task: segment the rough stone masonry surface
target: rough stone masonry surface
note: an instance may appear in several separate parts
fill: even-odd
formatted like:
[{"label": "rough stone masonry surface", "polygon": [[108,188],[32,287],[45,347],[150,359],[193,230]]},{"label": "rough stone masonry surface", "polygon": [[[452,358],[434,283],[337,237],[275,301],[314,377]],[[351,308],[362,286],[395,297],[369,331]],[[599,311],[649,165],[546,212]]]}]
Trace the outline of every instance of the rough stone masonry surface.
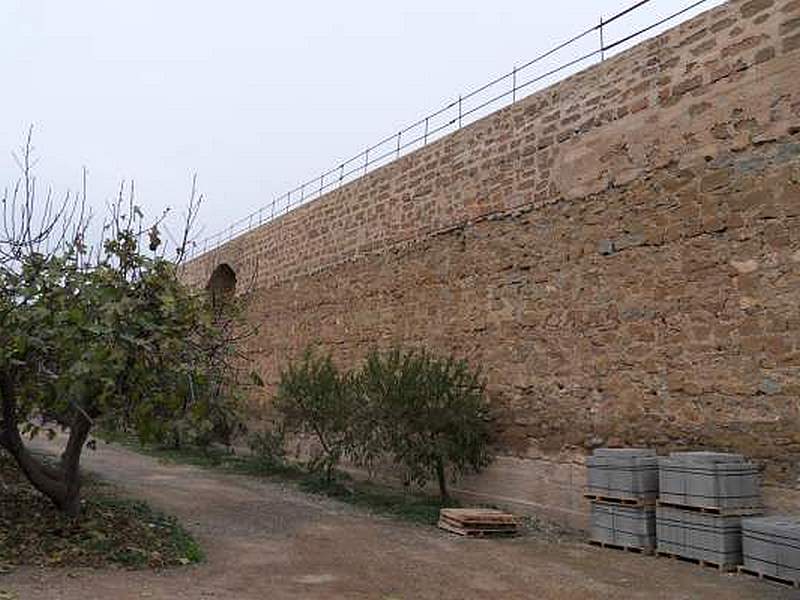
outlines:
[{"label": "rough stone masonry surface", "polygon": [[589,504],[581,499],[585,454],[596,445],[643,445],[665,450],[708,448],[744,453],[763,467],[766,501],[773,510],[797,507],[800,448],[800,0],[731,0],[661,35],[518,102],[190,262],[183,273],[187,282],[203,287],[218,264],[228,264],[253,295],[249,317],[261,327],[252,349],[269,389],[258,402],[267,403],[281,366],[315,343],[344,366],[356,364],[372,346],[421,345],[467,358],[485,371],[494,408],[500,458],[489,471],[458,486],[465,496],[548,513],[584,527]]}]

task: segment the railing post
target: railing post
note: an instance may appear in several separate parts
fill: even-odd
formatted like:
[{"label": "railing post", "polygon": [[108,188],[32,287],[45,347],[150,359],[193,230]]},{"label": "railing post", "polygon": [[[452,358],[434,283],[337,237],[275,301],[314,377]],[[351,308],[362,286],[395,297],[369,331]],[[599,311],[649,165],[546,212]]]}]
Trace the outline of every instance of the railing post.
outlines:
[{"label": "railing post", "polygon": [[517,69],[516,65],[515,65],[512,72],[512,104],[516,102],[516,89],[517,73]]},{"label": "railing post", "polygon": [[396,158],[399,158],[400,153],[401,139],[402,131],[398,132],[397,136],[396,153]]},{"label": "railing post", "polygon": [[458,128],[460,129],[462,126],[462,99],[461,95],[459,95],[458,102]]},{"label": "railing post", "polygon": [[425,120],[424,142],[424,145],[427,145],[428,141],[429,121],[429,117],[426,117]]},{"label": "railing post", "polygon": [[343,163],[340,167],[339,183],[341,184],[343,180],[344,176],[344,165]]},{"label": "railing post", "polygon": [[369,154],[370,150],[368,147],[365,152],[364,175],[365,173],[366,175],[369,163]]},{"label": "railing post", "polygon": [[321,197],[322,195],[324,184],[324,175],[323,173],[320,177],[320,185],[318,195],[318,197]]},{"label": "railing post", "polygon": [[604,52],[605,48],[604,39],[604,23],[602,15],[600,18],[599,34],[600,38],[600,48],[601,62],[605,61],[604,60]]}]

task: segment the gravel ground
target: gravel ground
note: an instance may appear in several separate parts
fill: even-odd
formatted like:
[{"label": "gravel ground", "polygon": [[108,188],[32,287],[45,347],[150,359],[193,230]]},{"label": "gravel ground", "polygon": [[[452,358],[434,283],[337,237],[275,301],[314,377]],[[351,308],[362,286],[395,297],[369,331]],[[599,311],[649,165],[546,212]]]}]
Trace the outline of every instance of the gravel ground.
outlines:
[{"label": "gravel ground", "polygon": [[800,598],[800,591],[690,564],[591,547],[578,541],[533,533],[514,539],[486,540],[463,539],[433,528],[400,523],[327,499],[304,494],[287,485],[181,465],[167,464],[119,447],[101,444],[95,452],[86,451],[84,466],[122,489],[126,494],[146,500],[156,508],[178,516],[203,547],[208,559],[201,565],[162,571],[78,570],[21,568],[0,576],[0,593],[15,593],[19,599],[102,600],[157,599],[375,599],[382,600],[495,598],[500,599],[727,599],[777,599]]}]

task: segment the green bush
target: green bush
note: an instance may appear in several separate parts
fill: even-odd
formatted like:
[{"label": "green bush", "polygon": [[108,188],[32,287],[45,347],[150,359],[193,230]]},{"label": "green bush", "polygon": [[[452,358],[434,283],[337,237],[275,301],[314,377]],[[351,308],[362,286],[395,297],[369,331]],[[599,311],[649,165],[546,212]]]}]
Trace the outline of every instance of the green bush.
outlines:
[{"label": "green bush", "polygon": [[285,438],[285,433],[282,427],[276,427],[262,431],[253,433],[249,436],[248,443],[250,449],[260,466],[268,469],[283,467],[286,463]]},{"label": "green bush", "polygon": [[293,363],[281,372],[275,407],[287,432],[313,436],[318,445],[317,453],[312,456],[308,466],[311,471],[324,473],[326,481],[330,481],[339,462],[354,447],[356,440],[352,426],[356,419],[358,403],[357,387],[350,373],[340,373],[329,356],[319,357],[308,349],[299,363]]},{"label": "green bush", "polygon": [[492,461],[489,451],[490,434],[489,408],[485,395],[485,385],[477,371],[472,370],[464,360],[437,358],[427,351],[403,351],[395,349],[385,353],[371,352],[360,373],[360,387],[364,396],[372,406],[371,414],[384,450],[395,464],[403,468],[407,481],[423,486],[433,479],[437,481],[442,499],[448,499],[447,476],[454,478],[469,471],[478,472]]},{"label": "green bush", "polygon": [[275,406],[288,432],[310,435],[318,442],[319,452],[309,463],[310,470],[325,472],[326,482],[331,480],[335,468],[343,458],[370,470],[379,459],[386,458],[401,468],[406,482],[423,486],[433,479],[437,482],[442,499],[448,500],[447,476],[453,479],[469,471],[479,471],[490,463],[489,444],[490,440],[489,409],[485,396],[485,387],[479,373],[471,369],[465,361],[436,357],[427,351],[403,351],[396,349],[383,353],[372,351],[358,373],[340,373],[329,357],[319,357],[307,350],[301,362],[291,364],[282,372]]}]

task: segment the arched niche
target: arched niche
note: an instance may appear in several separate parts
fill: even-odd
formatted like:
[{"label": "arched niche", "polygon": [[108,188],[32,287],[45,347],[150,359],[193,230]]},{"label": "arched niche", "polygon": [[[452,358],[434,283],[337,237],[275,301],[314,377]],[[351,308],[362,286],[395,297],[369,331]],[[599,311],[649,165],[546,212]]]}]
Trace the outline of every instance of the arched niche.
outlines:
[{"label": "arched niche", "polygon": [[227,263],[222,263],[215,268],[206,286],[206,290],[210,294],[213,306],[217,307],[221,307],[232,299],[236,291],[237,278],[234,270]]}]

